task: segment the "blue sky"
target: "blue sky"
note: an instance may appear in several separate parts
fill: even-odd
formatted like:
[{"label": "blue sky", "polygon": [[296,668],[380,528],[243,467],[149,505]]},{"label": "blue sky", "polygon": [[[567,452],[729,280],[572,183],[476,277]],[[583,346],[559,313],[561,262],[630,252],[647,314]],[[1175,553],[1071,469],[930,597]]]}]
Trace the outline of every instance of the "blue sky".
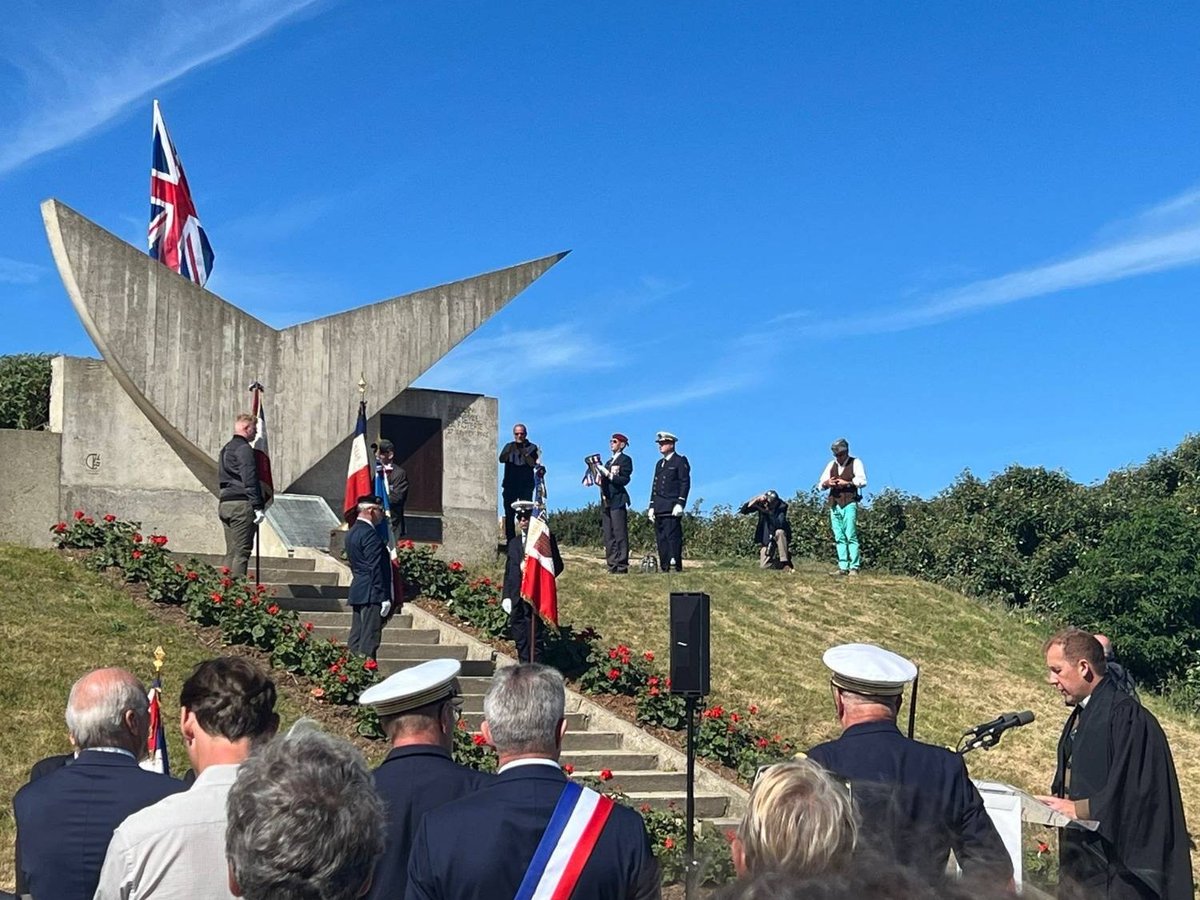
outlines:
[{"label": "blue sky", "polygon": [[1200,7],[1188,4],[857,4],[845,10],[806,3],[420,3],[257,0],[205,4],[203,16],[151,11],[143,4],[58,1],[53,17],[35,0],[14,0],[0,25],[0,352],[51,351],[96,355],[61,287],[41,226],[38,202],[53,196],[139,247],[146,227],[152,98],[158,97],[217,256],[209,289],[277,327],[562,250],[574,252],[422,378],[419,385],[488,393],[500,399],[502,437],[519,418],[545,450],[553,506],[577,506],[593,495],[579,486],[585,454],[604,451],[612,429],[631,434],[636,500],[647,497],[656,429],[675,430],[693,466],[693,499],[732,503],[769,486],[787,494],[814,481],[833,438],[844,434],[866,463],[871,484],[931,495],[967,468],[984,477],[1014,462],[1060,468],[1084,483],[1173,445],[1194,428],[1195,334],[1200,317]]}]

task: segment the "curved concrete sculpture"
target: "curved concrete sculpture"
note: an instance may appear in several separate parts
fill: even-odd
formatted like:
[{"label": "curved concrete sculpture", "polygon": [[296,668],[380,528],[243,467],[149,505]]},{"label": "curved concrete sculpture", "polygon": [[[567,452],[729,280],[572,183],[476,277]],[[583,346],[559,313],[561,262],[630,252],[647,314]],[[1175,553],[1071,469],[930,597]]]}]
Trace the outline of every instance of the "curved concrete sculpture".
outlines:
[{"label": "curved concrete sculpture", "polygon": [[119,383],[201,481],[215,490],[217,453],[229,436],[234,415],[250,406],[246,386],[256,379],[267,385],[273,473],[277,486],[284,491],[353,431],[357,410],[355,386],[362,372],[369,383],[373,408],[385,406],[459,342],[566,255],[566,251],[501,270],[404,295],[278,331],[172,271],[52,198],[41,205],[49,241],[64,285],[86,329]]}]

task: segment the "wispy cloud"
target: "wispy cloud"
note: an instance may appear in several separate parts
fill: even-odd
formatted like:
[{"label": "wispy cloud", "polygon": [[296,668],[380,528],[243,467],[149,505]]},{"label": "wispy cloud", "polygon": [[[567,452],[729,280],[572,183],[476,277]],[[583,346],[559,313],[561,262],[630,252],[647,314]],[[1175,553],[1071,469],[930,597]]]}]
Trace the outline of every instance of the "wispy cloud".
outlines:
[{"label": "wispy cloud", "polygon": [[45,267],[0,256],[0,283],[17,284],[32,284],[38,281],[45,272]]},{"label": "wispy cloud", "polygon": [[616,417],[642,411],[676,408],[684,404],[735,392],[752,386],[758,382],[756,375],[739,367],[714,365],[713,371],[729,371],[729,375],[703,377],[680,386],[674,386],[669,390],[653,390],[645,396],[600,407],[579,407],[573,412],[549,417],[549,421],[555,424],[567,424]]},{"label": "wispy cloud", "polygon": [[418,379],[417,386],[476,391],[483,387],[494,395],[515,386],[546,384],[548,376],[567,371],[576,374],[607,369],[615,365],[612,359],[597,351],[596,343],[577,324],[565,323],[524,330],[507,330],[495,335],[471,337]]},{"label": "wispy cloud", "polygon": [[162,15],[151,15],[152,7],[125,1],[92,8],[90,13],[47,15],[42,4],[29,4],[26,9],[6,9],[6,30],[12,42],[0,45],[0,57],[20,73],[25,88],[12,115],[5,141],[0,144],[0,175],[6,174],[43,154],[72,143],[106,124],[155,90],[208,63],[233,53],[286,21],[326,0],[227,0],[206,4],[202,15],[180,15],[174,7],[163,7]]},{"label": "wispy cloud", "polygon": [[1193,189],[1148,209],[1137,216],[1107,230],[1110,234],[1117,230],[1124,235],[1070,257],[940,292],[911,307],[871,314],[835,323],[817,323],[799,330],[806,335],[825,337],[836,335],[893,332],[931,325],[956,317],[1017,302],[1200,263],[1200,189]]}]

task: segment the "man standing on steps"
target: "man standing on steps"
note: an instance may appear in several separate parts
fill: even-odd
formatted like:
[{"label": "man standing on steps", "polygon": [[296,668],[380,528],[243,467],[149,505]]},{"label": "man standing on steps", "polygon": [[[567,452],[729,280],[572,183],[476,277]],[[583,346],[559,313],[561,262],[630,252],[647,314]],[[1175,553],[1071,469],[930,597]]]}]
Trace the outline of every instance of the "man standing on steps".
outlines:
[{"label": "man standing on steps", "polygon": [[426,812],[470,794],[492,782],[493,776],[456,764],[452,759],[454,733],[460,718],[462,701],[458,677],[462,665],[455,659],[435,659],[401,671],[363,692],[359,704],[374,708],[392,749],[374,773],[375,786],[387,810],[386,847],[376,866],[369,898],[403,898],[406,887],[409,856],[418,825]]},{"label": "man standing on steps", "polygon": [[256,462],[251,444],[257,434],[257,420],[250,413],[241,413],[235,421],[233,438],[221,449],[219,456],[219,517],[224,527],[226,550],[224,564],[235,577],[246,575],[256,527],[265,519],[264,502],[259,481]]},{"label": "man standing on steps", "polygon": [[655,527],[656,542],[659,555],[660,571],[667,572],[673,563],[676,571],[682,571],[683,534],[682,521],[690,488],[690,465],[686,457],[675,453],[677,438],[672,432],[660,431],[655,435],[661,457],[656,465],[648,514]]},{"label": "man standing on steps", "polygon": [[394,542],[407,535],[405,515],[405,506],[409,489],[409,481],[405,469],[395,462],[395,449],[392,440],[382,439],[378,442],[376,462],[383,470],[387,486],[391,531]]},{"label": "man standing on steps", "polygon": [[629,440],[624,434],[615,433],[610,437],[611,458],[606,465],[600,468],[599,486],[601,501],[602,529],[608,572],[614,574],[624,574],[628,572],[629,553],[628,538],[628,510],[630,498],[627,488],[633,469],[632,459],[624,452]]},{"label": "man standing on steps", "polygon": [[837,549],[839,569],[831,574],[843,576],[857,576],[861,563],[861,558],[856,525],[858,504],[861,500],[861,489],[868,483],[862,461],[850,456],[848,442],[842,437],[830,445],[834,458],[824,469],[818,483],[819,489],[829,491],[827,504],[830,511],[831,524]]},{"label": "man standing on steps", "polygon": [[569,897],[573,900],[657,900],[661,894],[659,866],[653,854],[644,822],[636,811],[568,780],[559,763],[566,728],[563,675],[546,665],[522,664],[498,669],[485,699],[484,737],[496,748],[500,765],[496,777],[480,791],[427,813],[419,826],[409,861],[406,900],[491,900],[516,897]]},{"label": "man standing on steps", "polygon": [[520,422],[513,426],[513,440],[503,447],[498,458],[504,467],[502,482],[502,499],[504,511],[505,539],[509,542],[516,534],[516,530],[512,503],[518,500],[532,501],[534,492],[536,475],[545,474],[540,462],[540,451],[537,445],[529,441],[526,426]]},{"label": "man standing on steps", "polygon": [[846,644],[828,649],[822,659],[831,672],[831,685],[842,736],[809,750],[808,757],[849,782],[861,824],[858,850],[902,863],[935,886],[944,878],[951,849],[965,877],[991,887],[1011,882],[1013,871],[1008,853],[984,806],[982,797],[971,781],[962,757],[941,747],[920,743],[902,735],[896,724],[904,687],[918,672],[910,660],[871,644]]},{"label": "man standing on steps", "polygon": [[383,521],[382,498],[367,494],[358,499],[358,516],[347,534],[345,545],[348,562],[352,575],[348,601],[352,612],[352,623],[348,640],[349,650],[375,659],[381,640],[383,622],[390,615],[392,607],[391,593],[392,569],[389,552],[376,527]]}]

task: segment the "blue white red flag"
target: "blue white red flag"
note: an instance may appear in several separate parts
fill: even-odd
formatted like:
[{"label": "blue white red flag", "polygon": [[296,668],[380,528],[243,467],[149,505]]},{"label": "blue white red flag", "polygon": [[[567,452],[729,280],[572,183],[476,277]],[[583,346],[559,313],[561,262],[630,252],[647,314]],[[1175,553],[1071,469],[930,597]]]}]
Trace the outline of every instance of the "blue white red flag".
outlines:
[{"label": "blue white red flag", "polygon": [[251,444],[255,459],[258,478],[265,509],[273,502],[274,488],[269,453],[267,427],[262,399],[263,386],[256,380],[249,388],[253,395],[252,412],[257,421],[256,438]]},{"label": "blue white red flag", "polygon": [[569,781],[565,786],[522,881],[513,900],[568,900],[572,893],[613,808],[613,801],[608,797]]},{"label": "blue white red flag", "polygon": [[166,266],[201,286],[208,280],[215,256],[198,216],[181,162],[169,137],[156,99],[153,109],[153,149],[150,196],[150,222],[148,230],[149,254]]},{"label": "blue white red flag", "polygon": [[392,545],[390,529],[390,503],[388,493],[388,487],[384,465],[376,459],[373,493],[380,498],[385,515],[382,521],[377,525],[376,529],[385,545],[391,547]]},{"label": "blue white red flag", "polygon": [[352,442],[344,499],[344,516],[347,522],[352,523],[357,519],[357,503],[359,497],[373,493],[373,481],[371,473],[371,463],[368,453],[366,439],[367,421],[365,400],[360,401],[355,433]]},{"label": "blue white red flag", "polygon": [[147,742],[147,760],[143,762],[142,767],[166,775],[170,774],[166,734],[160,706],[160,697],[162,689],[160,676],[156,676],[148,695],[149,701],[150,724]]},{"label": "blue white red flag", "polygon": [[531,517],[526,536],[525,547],[525,560],[520,591],[520,595],[527,600],[541,617],[554,625],[558,626],[556,575],[550,531],[544,508],[535,508]]}]

